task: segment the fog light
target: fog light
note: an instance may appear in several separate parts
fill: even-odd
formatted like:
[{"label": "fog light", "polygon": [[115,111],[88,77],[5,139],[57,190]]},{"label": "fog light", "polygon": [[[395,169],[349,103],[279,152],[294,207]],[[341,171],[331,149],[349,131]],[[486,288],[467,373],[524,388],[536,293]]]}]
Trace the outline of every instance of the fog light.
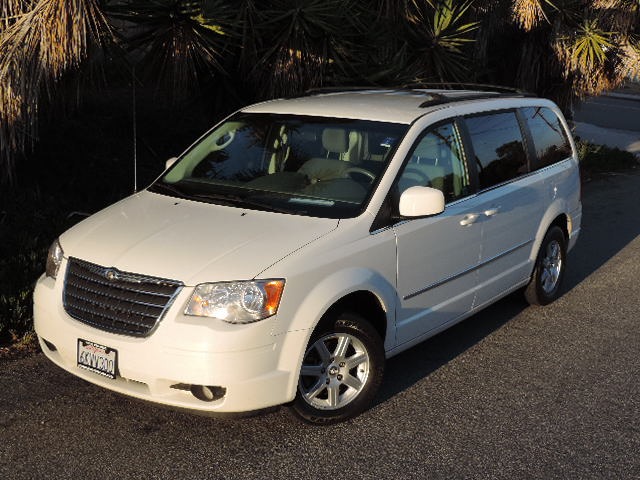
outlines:
[{"label": "fog light", "polygon": [[217,386],[213,386],[191,385],[190,391],[196,398],[202,401],[209,402],[214,401],[220,399],[224,397],[226,393],[226,388]]}]

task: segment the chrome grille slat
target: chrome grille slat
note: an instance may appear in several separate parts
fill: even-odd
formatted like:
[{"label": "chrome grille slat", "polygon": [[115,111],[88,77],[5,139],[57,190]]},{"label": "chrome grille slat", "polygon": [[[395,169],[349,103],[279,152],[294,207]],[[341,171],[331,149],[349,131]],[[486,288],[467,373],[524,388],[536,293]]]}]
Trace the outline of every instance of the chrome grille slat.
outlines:
[{"label": "chrome grille slat", "polygon": [[106,296],[112,298],[126,298],[126,300],[132,303],[154,307],[158,307],[162,310],[166,304],[166,298],[165,301],[153,303],[140,301],[132,297],[137,295],[144,294],[143,292],[137,292],[131,296],[131,292],[124,290],[122,292],[122,297],[115,295],[109,295],[105,289],[101,290],[96,288],[88,288],[87,286],[79,284],[75,282],[68,282],[66,286],[68,290],[71,286],[73,289],[80,290],[89,294],[93,294],[102,296]]},{"label": "chrome grille slat", "polygon": [[69,257],[65,279],[63,298],[65,309],[70,316],[83,323],[102,330],[132,336],[146,336],[151,333],[182,287],[182,283],[177,281],[123,272]]},{"label": "chrome grille slat", "polygon": [[[150,327],[148,323],[144,323],[133,321],[129,319],[125,320],[114,315],[104,312],[99,309],[93,308],[74,308],[77,312],[81,312],[81,313],[93,318],[97,317],[105,320],[109,320],[110,324],[104,324],[108,326],[112,326],[116,324],[121,323],[136,327],[146,328]],[[91,324],[98,324],[100,323],[95,321]]]},{"label": "chrome grille slat", "polygon": [[96,296],[89,297],[71,293],[67,289],[67,297],[71,297],[80,302],[88,300],[90,305],[94,306],[106,311],[111,310],[125,315],[132,313],[145,317],[156,318],[162,313],[164,307],[154,307],[158,310],[155,312],[150,312],[140,311],[143,309],[128,309],[126,304],[112,304],[100,301],[100,297]]},{"label": "chrome grille slat", "polygon": [[[97,284],[107,286],[111,288],[121,289],[125,290],[125,287],[121,285],[114,285],[103,277],[99,276],[98,274],[88,275],[84,275],[80,273],[76,273],[76,278]],[[146,294],[166,297],[170,297],[173,293],[165,293],[157,291],[156,292],[149,290],[139,291]],[[158,288],[164,286],[163,284],[158,284]],[[126,282],[128,285],[134,282]],[[103,267],[106,272],[107,269]],[[168,284],[167,287],[171,287]]]}]

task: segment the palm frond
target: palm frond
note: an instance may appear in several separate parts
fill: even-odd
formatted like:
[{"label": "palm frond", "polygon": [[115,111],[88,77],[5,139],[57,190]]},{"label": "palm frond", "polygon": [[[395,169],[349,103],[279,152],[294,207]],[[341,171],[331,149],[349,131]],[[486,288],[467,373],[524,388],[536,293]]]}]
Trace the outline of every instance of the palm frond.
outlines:
[{"label": "palm frond", "polygon": [[622,47],[623,57],[621,68],[623,78],[628,79],[635,79],[640,80],[640,31],[637,35],[632,35]]},{"label": "palm frond", "polygon": [[413,29],[416,51],[420,53],[414,62],[415,77],[427,80],[444,81],[464,81],[470,66],[469,57],[465,50],[466,46],[474,42],[479,23],[470,17],[473,0],[460,3],[449,0],[441,0],[433,10],[431,18],[427,18]]},{"label": "palm frond", "polygon": [[0,33],[14,23],[27,12],[32,9],[34,2],[33,0],[3,0],[0,4]]},{"label": "palm frond", "polygon": [[606,32],[599,28],[596,19],[589,19],[582,24],[578,29],[571,46],[571,59],[574,67],[583,71],[587,71],[593,69],[598,66],[604,64],[607,56],[607,51],[613,47],[611,40],[612,32]]},{"label": "palm frond", "polygon": [[263,97],[270,97],[293,94],[314,87],[323,85],[329,71],[334,68],[339,68],[343,61],[343,55],[351,41],[352,32],[358,31],[351,22],[357,21],[355,0],[309,0],[302,2],[295,0],[273,0],[270,4],[270,8],[259,12],[260,27],[258,33],[263,40],[260,41],[261,48],[258,61],[251,75],[255,87],[260,89]]},{"label": "palm frond", "polygon": [[550,22],[543,8],[543,3],[549,4],[549,0],[515,0],[512,7],[512,14],[516,23],[522,27],[525,31],[529,31],[536,27],[541,22],[543,21]]},{"label": "palm frond", "polygon": [[[228,42],[226,25],[227,21],[228,9],[218,2],[211,1],[204,3],[198,0],[140,0],[123,4],[116,4],[108,9],[109,14],[128,23],[132,31],[125,34],[129,48],[133,53],[131,57],[137,59],[142,77],[155,84],[168,98],[173,103],[179,103],[185,100],[200,83],[201,79],[214,76],[225,72],[220,60]],[[217,9],[220,5],[222,10]]]},{"label": "palm frond", "polygon": [[42,99],[52,95],[57,82],[63,73],[75,69],[86,57],[91,45],[102,45],[112,37],[112,31],[98,4],[98,0],[38,0],[32,9],[19,16],[0,36],[0,145],[0,181],[11,182],[13,178],[13,169],[16,155],[25,152],[35,141]]}]

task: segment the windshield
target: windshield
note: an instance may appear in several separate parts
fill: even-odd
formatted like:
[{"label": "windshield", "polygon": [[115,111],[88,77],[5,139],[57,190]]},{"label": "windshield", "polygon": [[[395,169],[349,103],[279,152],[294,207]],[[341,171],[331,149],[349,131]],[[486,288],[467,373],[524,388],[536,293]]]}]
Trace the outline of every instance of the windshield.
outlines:
[{"label": "windshield", "polygon": [[228,119],[204,136],[162,177],[149,188],[153,192],[200,201],[294,214],[331,218],[347,218],[359,215],[363,211],[398,142],[409,126],[398,124],[368,121],[287,115],[239,113]]}]

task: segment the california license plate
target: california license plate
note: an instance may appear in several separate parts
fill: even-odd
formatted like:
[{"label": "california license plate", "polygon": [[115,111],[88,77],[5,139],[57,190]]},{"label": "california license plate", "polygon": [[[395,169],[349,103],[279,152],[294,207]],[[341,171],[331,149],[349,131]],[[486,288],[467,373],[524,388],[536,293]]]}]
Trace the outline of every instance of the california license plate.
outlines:
[{"label": "california license plate", "polygon": [[77,354],[77,366],[112,379],[116,379],[117,365],[117,350],[82,339],[78,339]]}]

